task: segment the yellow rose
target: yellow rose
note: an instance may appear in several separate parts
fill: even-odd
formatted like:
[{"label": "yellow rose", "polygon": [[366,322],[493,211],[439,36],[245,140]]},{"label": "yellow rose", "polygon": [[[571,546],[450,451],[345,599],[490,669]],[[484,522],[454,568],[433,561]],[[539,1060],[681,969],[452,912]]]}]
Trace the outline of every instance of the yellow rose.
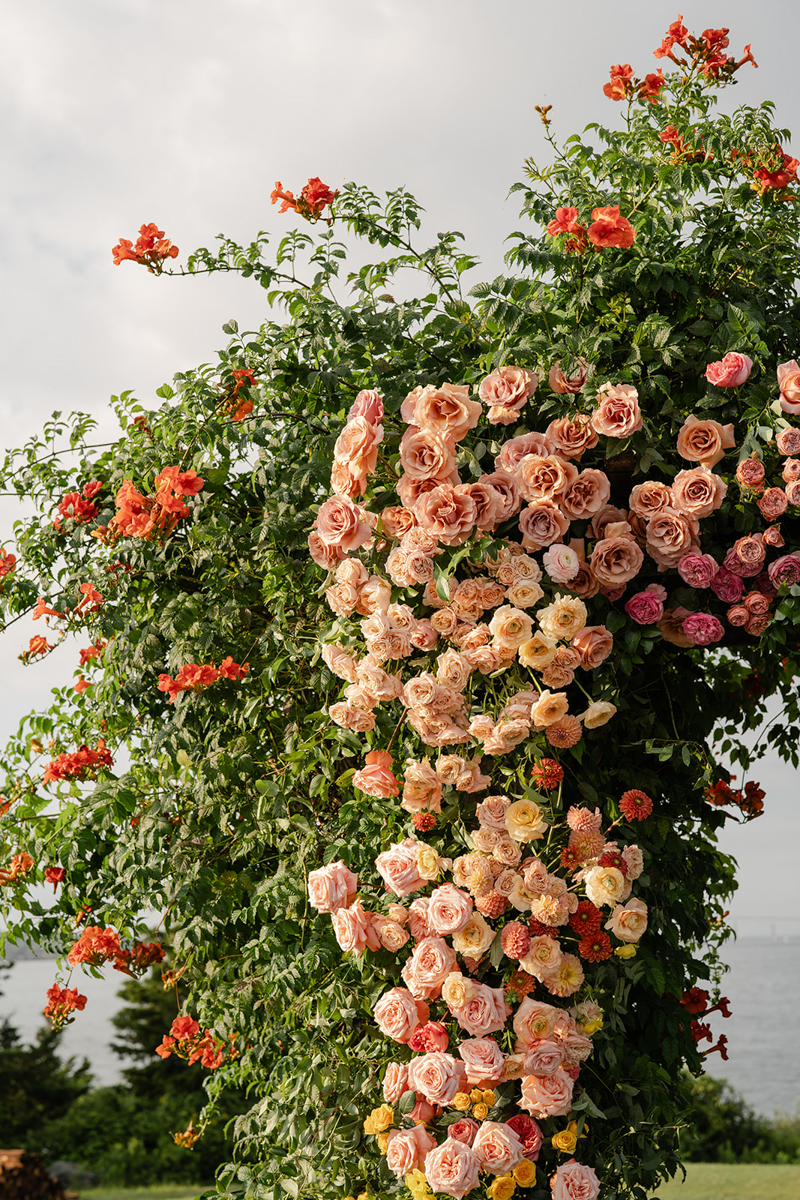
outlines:
[{"label": "yellow rose", "polygon": [[457,1092],[453,1098],[452,1102],[452,1106],[458,1110],[464,1112],[469,1110],[471,1102],[471,1097],[467,1093],[461,1092]]},{"label": "yellow rose", "polygon": [[[388,1105],[384,1104],[374,1110],[370,1115],[365,1122],[365,1131],[370,1132],[374,1134],[379,1134],[390,1128],[394,1123],[394,1118],[393,1109]],[[373,1127],[371,1130],[367,1131],[366,1126],[367,1122],[371,1122]]]},{"label": "yellow rose", "polygon": [[421,877],[427,880],[431,881],[437,878],[443,868],[444,862],[439,856],[434,848],[429,846],[423,846],[417,849],[416,856],[416,861],[417,869]]},{"label": "yellow rose", "polygon": [[487,1195],[493,1200],[509,1200],[516,1190],[516,1183],[512,1175],[504,1175],[496,1177],[487,1191]]},{"label": "yellow rose", "polygon": [[469,1094],[470,1098],[473,1103],[480,1103],[483,1099],[483,1093],[481,1089],[473,1088]]},{"label": "yellow rose", "polygon": [[552,662],[555,657],[558,646],[558,639],[547,637],[537,631],[530,639],[522,644],[518,650],[518,656],[522,665],[537,670],[542,670]]},{"label": "yellow rose", "polygon": [[637,954],[637,946],[632,944],[626,944],[615,949],[614,954],[621,959],[629,959],[633,957]]},{"label": "yellow rose", "polygon": [[581,1027],[582,1031],[585,1035],[590,1036],[597,1032],[603,1028],[603,1017],[601,1016]]},{"label": "yellow rose", "polygon": [[385,1154],[388,1148],[388,1132],[383,1132],[377,1136],[377,1145],[380,1152]]},{"label": "yellow rose", "polygon": [[551,1140],[554,1148],[565,1153],[573,1153],[577,1145],[577,1136],[573,1130],[567,1129],[555,1135]]},{"label": "yellow rose", "polygon": [[364,1133],[368,1135],[375,1135],[376,1133],[373,1117],[369,1116],[363,1123]]},{"label": "yellow rose", "polygon": [[513,1177],[518,1184],[522,1187],[529,1187],[536,1181],[536,1167],[529,1159],[524,1159],[513,1171]]},{"label": "yellow rose", "polygon": [[494,1105],[496,1101],[496,1095],[494,1091],[489,1090],[485,1090],[482,1094],[483,1103],[490,1107]]},{"label": "yellow rose", "polygon": [[483,1103],[476,1103],[473,1108],[473,1115],[476,1120],[481,1121],[487,1117],[489,1109],[487,1105]]},{"label": "yellow rose", "polygon": [[356,1200],[370,1200],[368,1193],[364,1192],[360,1193]]}]

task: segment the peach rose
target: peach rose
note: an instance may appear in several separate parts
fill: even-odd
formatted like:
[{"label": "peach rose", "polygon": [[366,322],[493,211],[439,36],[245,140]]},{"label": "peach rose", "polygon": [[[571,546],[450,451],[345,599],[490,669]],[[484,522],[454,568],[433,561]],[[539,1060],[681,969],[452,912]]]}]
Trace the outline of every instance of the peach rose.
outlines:
[{"label": "peach rose", "polygon": [[448,1137],[443,1143],[428,1153],[425,1160],[425,1175],[431,1190],[460,1200],[478,1185],[479,1179],[480,1163],[470,1146],[463,1142]]},{"label": "peach rose", "polygon": [[588,614],[586,606],[580,598],[556,593],[551,604],[539,610],[537,617],[544,637],[569,641],[585,626]]},{"label": "peach rose", "polygon": [[391,587],[384,579],[373,575],[359,589],[356,611],[363,617],[368,617],[376,613],[388,611],[391,600]]},{"label": "peach rose", "polygon": [[334,495],[321,505],[314,523],[314,528],[322,544],[328,548],[335,548],[345,554],[352,552],[372,539],[372,532],[364,517],[364,510],[347,497]]},{"label": "peach rose", "polygon": [[338,908],[331,914],[335,937],[343,953],[353,953],[357,958],[367,949],[374,951],[380,948],[380,941],[371,921],[371,914],[364,910],[361,899],[357,899],[349,908]]},{"label": "peach rose", "polygon": [[387,919],[378,914],[372,914],[372,923],[382,946],[392,953],[398,953],[407,943],[410,937],[408,930],[395,920]]},{"label": "peach rose", "polygon": [[433,432],[454,442],[460,441],[470,429],[475,429],[482,410],[480,403],[469,399],[469,389],[465,386],[446,383],[438,388],[429,385],[419,390],[411,408],[408,397],[401,410],[404,419],[408,423]]},{"label": "peach rose", "polygon": [[484,485],[491,487],[500,499],[503,505],[499,510],[495,525],[500,525],[518,512],[521,505],[521,500],[517,483],[513,474],[505,470],[496,470],[491,473],[483,475],[479,482]]},{"label": "peach rose", "polygon": [[462,1118],[448,1127],[448,1135],[450,1139],[460,1141],[471,1147],[478,1129],[478,1123],[470,1118]]},{"label": "peach rose", "polygon": [[386,537],[393,539],[401,538],[412,529],[416,527],[416,517],[412,511],[401,506],[389,506],[382,510],[379,517],[380,527]]},{"label": "peach rose", "polygon": [[309,903],[319,912],[332,913],[338,909],[350,905],[356,897],[359,877],[350,870],[341,859],[308,873],[308,882]]},{"label": "peach rose", "polygon": [[724,457],[725,450],[734,448],[735,442],[732,423],[724,426],[713,420],[700,420],[691,413],[685,420],[678,434],[676,447],[679,454],[690,461],[697,461],[700,465],[710,469]]},{"label": "peach rose", "polygon": [[495,466],[497,470],[502,470],[515,475],[518,467],[523,458],[529,455],[547,457],[553,453],[554,447],[545,434],[533,432],[509,439],[503,443],[500,453],[495,459]]},{"label": "peach rose", "polygon": [[516,1132],[509,1125],[499,1122],[483,1121],[473,1143],[473,1150],[481,1163],[481,1169],[495,1175],[499,1175],[511,1172],[524,1158],[522,1143]]},{"label": "peach rose", "polygon": [[334,464],[344,467],[355,484],[357,492],[364,492],[368,475],[374,472],[377,464],[378,448],[383,439],[383,426],[373,425],[362,416],[358,416],[345,425],[334,446]]},{"label": "peach rose", "polygon": [[470,895],[451,884],[445,884],[433,890],[428,911],[428,921],[431,929],[437,936],[445,937],[463,930],[473,916],[473,901]]},{"label": "peach rose", "polygon": [[353,775],[353,786],[371,796],[379,798],[386,798],[395,797],[399,794],[400,786],[392,770],[392,755],[384,751],[370,751],[365,758],[365,766]]},{"label": "peach rose", "polygon": [[423,1123],[406,1130],[391,1129],[387,1135],[386,1160],[388,1169],[399,1179],[414,1170],[421,1170],[428,1152],[437,1146],[436,1140],[428,1132]]},{"label": "peach rose", "polygon": [[380,394],[374,390],[361,390],[357,395],[348,415],[348,421],[352,421],[358,417],[363,417],[369,422],[374,425],[381,421],[384,414],[384,405]]},{"label": "peach rose", "polygon": [[736,479],[743,486],[761,492],[765,473],[764,463],[754,454],[739,463],[736,470]]},{"label": "peach rose", "polygon": [[353,707],[343,701],[329,706],[328,713],[333,722],[343,728],[356,732],[366,732],[372,730],[375,725],[375,718],[374,713]]},{"label": "peach rose", "polygon": [[[777,449],[780,454],[789,456],[794,455],[800,455],[800,429],[789,426],[781,429],[777,432],[776,439],[776,445]],[[800,402],[800,381],[799,379],[797,391],[797,401]],[[800,367],[797,372],[800,374]]]},{"label": "peach rose", "polygon": [[478,391],[481,401],[489,407],[488,419],[490,423],[507,425],[516,420],[527,401],[535,392],[539,382],[535,373],[527,369],[508,365],[501,367],[494,371],[481,382]]},{"label": "peach rose", "polygon": [[781,409],[785,412],[794,415],[800,414],[800,368],[796,360],[790,360],[777,366],[777,379],[781,397],[780,402]]},{"label": "peach rose", "polygon": [[535,500],[520,512],[519,525],[523,548],[527,550],[537,550],[556,542],[561,541],[569,528],[569,520],[552,500]]},{"label": "peach rose", "polygon": [[578,469],[573,464],[554,455],[545,456],[529,455],[522,459],[516,471],[516,479],[521,497],[530,502],[540,500],[555,500],[572,485],[578,476]]},{"label": "peach rose", "polygon": [[564,1069],[559,1069],[552,1074],[545,1076],[529,1075],[522,1078],[522,1094],[519,1103],[521,1108],[526,1109],[532,1116],[542,1118],[567,1115],[571,1111],[574,1082]]},{"label": "peach rose", "polygon": [[607,701],[593,701],[585,712],[579,715],[577,719],[582,722],[586,729],[593,729],[601,727],[610,721],[617,711],[616,706]]},{"label": "peach rose", "polygon": [[595,670],[609,656],[613,647],[613,636],[604,625],[584,627],[573,639],[571,644],[580,656],[580,667],[585,670]]},{"label": "peach rose", "polygon": [[446,1053],[440,1052],[426,1053],[412,1060],[408,1067],[408,1080],[409,1088],[423,1095],[432,1105],[446,1105],[464,1085],[466,1074],[464,1063]]},{"label": "peach rose", "polygon": [[416,1002],[410,991],[404,988],[395,987],[381,996],[373,1008],[373,1014],[378,1027],[385,1036],[404,1044],[420,1023],[428,1019],[427,1005]]},{"label": "peach rose", "polygon": [[534,1040],[526,1050],[524,1057],[524,1073],[540,1076],[552,1075],[561,1067],[565,1058],[564,1046],[560,1040],[551,1037]]},{"label": "peach rose", "polygon": [[432,479],[438,482],[451,482],[456,469],[455,445],[452,441],[426,429],[410,428],[402,437],[399,448],[401,466],[407,477],[416,480],[427,480]]},{"label": "peach rose", "polygon": [[681,558],[694,547],[694,540],[698,534],[698,525],[696,519],[666,507],[647,522],[647,549],[649,554],[659,565],[667,567],[676,567]]},{"label": "peach rose", "polygon": [[548,637],[537,630],[532,637],[519,648],[518,654],[521,665],[537,670],[543,670],[555,659],[558,647],[557,638]]},{"label": "peach rose", "polygon": [[309,554],[316,565],[327,571],[333,571],[338,563],[345,557],[345,552],[338,546],[329,546],[324,543],[317,533],[316,529],[312,529],[307,538]]},{"label": "peach rose", "polygon": [[621,941],[628,943],[638,942],[647,928],[647,919],[648,909],[645,902],[637,898],[629,899],[625,906],[616,905],[605,928],[609,930]]},{"label": "peach rose", "polygon": [[555,939],[546,935],[540,935],[532,939],[527,954],[519,960],[521,968],[541,981],[546,981],[557,969],[561,960],[562,954],[559,942]]},{"label": "peach rose", "polygon": [[492,1038],[464,1039],[458,1047],[458,1053],[465,1065],[467,1076],[467,1087],[488,1088],[502,1080],[505,1057],[496,1042]]},{"label": "peach rose", "polygon": [[446,545],[462,545],[470,535],[475,525],[476,509],[475,504],[470,495],[459,488],[455,489],[447,484],[442,484],[423,495],[415,505],[415,512],[420,526]]},{"label": "peach rose", "polygon": [[644,561],[644,554],[632,536],[627,534],[622,536],[612,536],[606,537],[597,542],[593,550],[590,564],[593,575],[603,587],[616,587],[628,582],[637,575]]},{"label": "peach rose", "polygon": [[527,995],[521,1002],[514,1015],[513,1026],[518,1042],[518,1049],[525,1051],[538,1040],[549,1038],[553,1032],[560,1010],[554,1006],[535,1000]]},{"label": "peach rose", "polygon": [[650,518],[667,507],[672,507],[672,492],[669,486],[659,481],[648,480],[633,487],[630,495],[629,502],[631,512],[645,520]]},{"label": "peach rose", "polygon": [[386,1103],[392,1105],[398,1102],[403,1094],[408,1091],[407,1072],[407,1064],[394,1062],[388,1062],[383,1083],[383,1096]]},{"label": "peach rose", "polygon": [[460,1027],[474,1037],[484,1037],[503,1028],[508,1017],[512,1011],[501,988],[492,988],[476,982],[474,995],[468,998],[465,1004],[453,1013]]},{"label": "peach rose", "polygon": [[722,360],[708,364],[705,373],[705,377],[713,386],[729,388],[741,386],[748,379],[753,363],[749,356],[739,353],[732,352],[725,355]]},{"label": "peach rose", "polygon": [[559,1166],[550,1181],[552,1200],[596,1200],[599,1194],[600,1184],[595,1171],[590,1167],[578,1163],[571,1158],[568,1162]]},{"label": "peach rose", "polygon": [[403,897],[423,886],[425,881],[418,871],[416,853],[419,843],[413,839],[405,839],[403,842],[391,845],[389,849],[378,855],[375,861],[376,868],[383,879],[387,889],[399,897]]},{"label": "peach rose", "polygon": [[594,430],[600,435],[618,438],[626,438],[643,427],[642,418],[638,402],[638,392],[633,386],[625,384],[614,385],[609,382],[601,386],[597,391],[598,406],[591,415],[591,423]]},{"label": "peach rose", "polygon": [[598,435],[592,426],[589,415],[578,414],[573,421],[563,417],[550,423],[545,436],[553,443],[557,453],[567,459],[580,461],[586,450],[594,448],[598,442]]},{"label": "peach rose", "polygon": [[[541,729],[560,721],[568,712],[568,698],[566,693],[551,693],[549,689],[545,689],[537,702],[531,709],[531,721],[535,728]],[[518,811],[516,805],[533,803],[525,801],[519,801],[511,806],[516,815]],[[507,826],[511,832],[512,827],[509,823],[509,816],[507,812]],[[519,828],[516,819],[514,829]],[[524,827],[520,832],[524,832]],[[512,831],[512,836],[516,835]]]},{"label": "peach rose", "polygon": [[722,478],[703,466],[687,470],[683,470],[678,473],[672,483],[673,507],[680,512],[695,518],[705,518],[721,506],[727,492],[727,485]]},{"label": "peach rose", "polygon": [[561,368],[561,360],[557,360],[550,369],[548,377],[548,383],[552,390],[558,394],[576,394],[581,391],[586,381],[589,366],[583,358],[577,357],[575,361],[577,365],[577,372],[571,376],[566,376]]},{"label": "peach rose", "polygon": [[610,494],[610,481],[603,471],[593,468],[587,468],[580,472],[576,478],[563,492],[560,499],[560,505],[567,516],[572,520],[587,519],[599,511],[607,504]]},{"label": "peach rose", "polygon": [[531,637],[532,625],[532,618],[523,611],[514,608],[508,605],[504,605],[496,610],[489,625],[494,642],[500,650],[514,651]]},{"label": "peach rose", "polygon": [[448,974],[454,970],[456,963],[455,951],[441,937],[428,937],[420,940],[402,971],[403,979],[416,999],[435,999],[440,995],[442,985]]},{"label": "peach rose", "polygon": [[322,658],[326,665],[334,674],[350,683],[356,683],[358,679],[357,674],[357,662],[348,652],[347,648],[335,643],[328,643],[322,646]]},{"label": "peach rose", "polygon": [[408,760],[405,769],[401,807],[408,812],[420,812],[429,811],[435,813],[441,812],[442,787],[439,778],[429,763]]}]

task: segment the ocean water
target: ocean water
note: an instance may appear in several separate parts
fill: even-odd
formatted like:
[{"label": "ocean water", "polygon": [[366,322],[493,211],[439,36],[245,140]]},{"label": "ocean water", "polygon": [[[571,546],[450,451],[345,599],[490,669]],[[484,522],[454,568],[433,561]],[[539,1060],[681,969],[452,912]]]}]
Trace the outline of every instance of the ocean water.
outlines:
[{"label": "ocean water", "polygon": [[[800,939],[760,939],[743,937],[724,947],[724,955],[731,968],[722,988],[731,1001],[732,1017],[724,1020],[718,1012],[710,1018],[715,1039],[723,1032],[728,1038],[729,1061],[723,1061],[717,1052],[705,1060],[709,1074],[727,1079],[757,1112],[770,1116],[777,1110],[793,1115],[800,1103],[800,1039],[797,1035],[800,988]],[[109,1045],[115,1033],[111,1020],[122,1004],[116,994],[122,979],[112,970],[100,981],[76,971],[70,984],[87,996],[87,1007],[66,1030],[62,1044],[62,1055],[89,1058],[97,1085],[117,1082],[125,1062],[112,1053]],[[17,960],[10,973],[0,976],[0,1016],[8,1016],[25,1039],[31,1039],[41,1024],[46,990],[54,980],[55,961],[50,959]]]}]

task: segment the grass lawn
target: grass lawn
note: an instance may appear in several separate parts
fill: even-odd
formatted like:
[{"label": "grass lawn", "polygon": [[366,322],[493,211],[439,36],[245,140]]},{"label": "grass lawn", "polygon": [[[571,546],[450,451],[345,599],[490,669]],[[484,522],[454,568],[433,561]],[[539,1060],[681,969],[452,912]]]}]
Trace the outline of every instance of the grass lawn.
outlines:
[{"label": "grass lawn", "polygon": [[654,1196],[659,1200],[797,1200],[800,1195],[800,1166],[790,1165],[761,1165],[698,1163],[689,1163],[687,1167],[687,1177],[684,1183],[675,1180],[662,1186]]},{"label": "grass lawn", "polygon": [[206,1188],[201,1184],[194,1185],[176,1184],[162,1184],[144,1188],[108,1188],[102,1187],[81,1191],[81,1200],[195,1200]]}]

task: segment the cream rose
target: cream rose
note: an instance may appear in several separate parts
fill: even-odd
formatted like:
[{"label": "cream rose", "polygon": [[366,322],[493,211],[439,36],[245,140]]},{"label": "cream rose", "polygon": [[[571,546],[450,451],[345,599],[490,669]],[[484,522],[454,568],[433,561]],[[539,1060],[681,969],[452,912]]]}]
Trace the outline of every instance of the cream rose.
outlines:
[{"label": "cream rose", "polygon": [[488,924],[480,913],[474,911],[469,919],[453,936],[453,946],[457,953],[477,960],[486,952],[494,939],[495,931]]},{"label": "cream rose", "polygon": [[617,868],[596,866],[588,870],[584,879],[586,893],[590,901],[599,907],[612,905],[625,898],[627,882],[625,877]]},{"label": "cream rose", "polygon": [[[565,692],[552,693],[546,688],[542,693],[537,703],[531,707],[531,720],[535,728],[545,728],[559,721],[568,713],[568,698]],[[507,827],[511,830],[507,814]]]},{"label": "cream rose", "polygon": [[617,905],[614,909],[609,920],[605,926],[621,941],[628,943],[637,943],[647,928],[648,916],[648,910],[645,902],[637,898],[629,899],[624,907]]},{"label": "cream rose", "polygon": [[489,625],[489,629],[495,642],[502,650],[515,651],[526,641],[530,639],[532,628],[532,618],[522,611],[505,604],[496,610]]},{"label": "cream rose", "polygon": [[607,701],[593,701],[585,712],[579,715],[577,719],[582,722],[586,729],[594,729],[604,726],[616,714],[617,710],[616,706]]},{"label": "cream rose", "polygon": [[556,593],[551,604],[538,611],[537,616],[542,633],[545,637],[554,639],[571,640],[584,628],[588,614],[586,606],[580,598]]},{"label": "cream rose", "polygon": [[442,986],[442,998],[452,1012],[462,1008],[477,995],[477,985],[473,980],[457,971],[448,974]]},{"label": "cream rose", "polygon": [[542,632],[536,631],[533,636],[519,647],[518,656],[522,665],[537,670],[542,670],[553,661],[556,656],[558,645],[557,638],[546,637]]}]

